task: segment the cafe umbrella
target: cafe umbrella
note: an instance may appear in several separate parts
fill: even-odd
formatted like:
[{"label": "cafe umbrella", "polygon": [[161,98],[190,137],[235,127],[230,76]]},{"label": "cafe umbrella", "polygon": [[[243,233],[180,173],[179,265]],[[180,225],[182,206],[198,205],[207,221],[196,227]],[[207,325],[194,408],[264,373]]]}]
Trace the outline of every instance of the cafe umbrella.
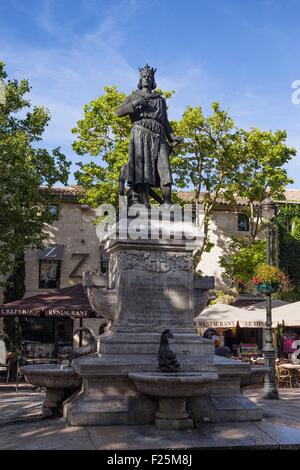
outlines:
[{"label": "cafe umbrella", "polygon": [[238,325],[242,328],[263,328],[265,325],[265,314],[263,310],[259,309],[252,311],[248,311],[244,309],[236,307],[232,305],[218,303],[207,307],[194,319],[194,321],[198,327],[226,328],[234,328]]},{"label": "cafe umbrella", "polygon": [[300,301],[296,302],[293,302],[286,305],[281,306],[275,309],[274,308],[273,317],[274,319],[277,323],[292,327],[292,326],[296,327],[300,327]]},{"label": "cafe umbrella", "polygon": [[50,317],[62,317],[85,318],[95,317],[95,312],[91,307],[84,287],[80,284],[72,286],[41,293],[37,295],[10,302],[0,306],[0,317],[15,316],[20,317],[24,316],[35,317],[43,316]]},{"label": "cafe umbrella", "polygon": [[[0,317],[13,317],[20,318],[24,317],[47,318],[51,318],[54,320],[60,318],[66,318],[79,319],[79,326],[82,327],[84,318],[95,318],[97,315],[90,305],[86,291],[81,283],[72,286],[41,293],[33,296],[10,302],[0,306]],[[80,332],[79,340],[80,347],[82,343],[82,332]]]}]

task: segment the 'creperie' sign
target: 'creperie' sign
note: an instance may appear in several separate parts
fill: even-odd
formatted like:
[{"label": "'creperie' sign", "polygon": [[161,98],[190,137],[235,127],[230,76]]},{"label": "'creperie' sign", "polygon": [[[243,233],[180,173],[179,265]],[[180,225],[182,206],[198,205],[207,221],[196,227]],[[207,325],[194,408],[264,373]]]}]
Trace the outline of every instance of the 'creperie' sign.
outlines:
[{"label": "'creperie' sign", "polygon": [[5,316],[35,316],[38,315],[34,313],[29,309],[5,309],[1,308],[0,311],[0,315]]}]

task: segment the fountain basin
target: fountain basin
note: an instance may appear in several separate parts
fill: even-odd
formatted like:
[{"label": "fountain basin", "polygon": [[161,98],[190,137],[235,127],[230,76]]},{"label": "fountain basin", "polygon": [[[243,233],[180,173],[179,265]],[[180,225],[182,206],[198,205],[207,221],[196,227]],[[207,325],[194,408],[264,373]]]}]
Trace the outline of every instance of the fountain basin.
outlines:
[{"label": "fountain basin", "polygon": [[138,391],[144,394],[154,396],[159,398],[159,410],[156,412],[155,425],[158,429],[189,429],[194,427],[194,422],[186,406],[186,399],[190,397],[200,396],[209,393],[211,384],[218,380],[218,374],[207,372],[200,373],[194,372],[178,372],[174,373],[151,372],[147,373],[130,373],[129,378],[133,380]]},{"label": "fountain basin", "polygon": [[46,398],[43,404],[43,415],[48,417],[53,416],[62,416],[62,403],[72,392],[74,388],[78,387],[81,383],[81,376],[75,372],[73,368],[69,366],[62,366],[58,364],[37,364],[35,365],[28,365],[20,368],[21,373],[24,375],[27,382],[33,385],[46,388]]},{"label": "fountain basin", "polygon": [[58,364],[38,364],[34,365],[27,365],[20,368],[21,372],[25,377],[28,383],[41,387],[48,388],[67,388],[74,387],[79,385],[81,381],[80,375],[76,373],[74,369],[69,366],[62,366]]},{"label": "fountain basin", "polygon": [[264,382],[264,378],[269,369],[269,367],[262,365],[256,365],[252,364],[251,367],[250,373],[241,377],[241,387],[259,385],[263,386]]}]

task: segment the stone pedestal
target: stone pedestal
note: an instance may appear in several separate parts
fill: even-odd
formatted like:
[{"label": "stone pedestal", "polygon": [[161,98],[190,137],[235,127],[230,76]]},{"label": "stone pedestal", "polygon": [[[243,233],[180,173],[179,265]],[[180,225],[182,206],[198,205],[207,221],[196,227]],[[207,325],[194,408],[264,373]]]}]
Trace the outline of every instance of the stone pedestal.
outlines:
[{"label": "stone pedestal", "polygon": [[188,412],[186,410],[186,398],[179,398],[170,397],[166,398],[159,398],[159,407],[158,411],[155,416],[155,426],[159,429],[163,430],[164,429],[190,429],[194,427],[194,423]]},{"label": "stone pedestal", "polygon": [[62,416],[62,404],[65,397],[65,389],[49,388],[49,386],[46,390],[46,398],[43,403],[42,408],[43,416],[46,417],[57,417]]},{"label": "stone pedestal", "polygon": [[[139,391],[130,377],[132,373],[158,372],[158,355],[161,333],[166,329],[171,329],[174,339],[170,344],[171,350],[175,353],[180,364],[180,373],[218,372],[214,359],[214,346],[211,341],[197,335],[193,323],[194,312],[199,310],[195,307],[202,302],[206,291],[213,286],[212,278],[205,278],[201,286],[201,280],[193,278],[193,244],[179,234],[185,224],[175,224],[171,225],[172,233],[167,239],[160,236],[156,239],[108,239],[105,248],[109,255],[109,289],[113,290],[116,300],[114,322],[109,335],[100,342],[99,353],[74,360],[71,364],[82,377],[82,389],[79,395],[65,403],[64,414],[70,425],[110,424],[153,424],[158,407],[158,399]],[[153,222],[146,220],[144,226],[149,228]],[[206,394],[210,396],[210,385]],[[157,415],[155,419],[163,419]],[[157,233],[162,232],[160,227]]]}]

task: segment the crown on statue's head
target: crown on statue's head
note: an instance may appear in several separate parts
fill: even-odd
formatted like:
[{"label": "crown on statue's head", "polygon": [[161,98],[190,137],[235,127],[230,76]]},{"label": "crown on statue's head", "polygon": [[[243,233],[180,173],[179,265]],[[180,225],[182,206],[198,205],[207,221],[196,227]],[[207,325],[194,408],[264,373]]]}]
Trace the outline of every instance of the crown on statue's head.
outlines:
[{"label": "crown on statue's head", "polygon": [[141,75],[145,73],[150,73],[154,78],[154,75],[157,69],[155,68],[150,67],[147,63],[144,67],[140,68],[139,69]]}]

